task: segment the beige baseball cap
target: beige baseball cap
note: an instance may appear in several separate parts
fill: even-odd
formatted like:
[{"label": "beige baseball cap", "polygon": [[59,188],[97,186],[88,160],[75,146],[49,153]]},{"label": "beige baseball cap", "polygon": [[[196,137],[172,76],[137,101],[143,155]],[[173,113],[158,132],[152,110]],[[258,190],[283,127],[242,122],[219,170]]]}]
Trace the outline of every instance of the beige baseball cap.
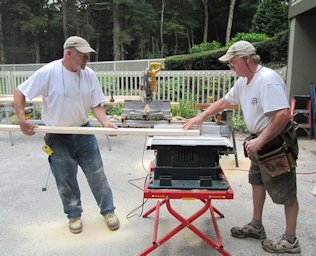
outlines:
[{"label": "beige baseball cap", "polygon": [[94,53],[96,52],[90,45],[86,40],[81,37],[75,36],[70,36],[65,42],[63,48],[65,49],[70,48],[74,48],[80,52],[83,53],[89,53],[93,52]]},{"label": "beige baseball cap", "polygon": [[227,51],[226,54],[219,58],[218,60],[225,63],[227,62],[236,56],[244,56],[256,54],[256,50],[255,48],[250,42],[241,40],[242,41],[238,41],[231,45]]}]

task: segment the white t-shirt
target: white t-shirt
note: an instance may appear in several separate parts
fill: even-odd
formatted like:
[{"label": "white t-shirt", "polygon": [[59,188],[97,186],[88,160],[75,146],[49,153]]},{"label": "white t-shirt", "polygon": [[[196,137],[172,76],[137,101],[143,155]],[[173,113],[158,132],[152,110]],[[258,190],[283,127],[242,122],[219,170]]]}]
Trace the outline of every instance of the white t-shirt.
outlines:
[{"label": "white t-shirt", "polygon": [[62,64],[62,59],[59,59],[44,66],[38,70],[29,78],[24,82],[18,86],[19,90],[29,99],[42,96],[43,100],[42,109],[42,120],[46,126],[81,126],[89,121],[88,112],[91,108],[97,106],[104,101],[104,95],[94,71],[87,67],[84,69],[77,72],[71,72],[65,69]]},{"label": "white t-shirt", "polygon": [[239,78],[229,92],[225,95],[225,99],[232,104],[240,104],[244,115],[246,125],[250,133],[259,133],[268,125],[272,118],[275,111],[286,108],[289,108],[289,102],[287,96],[287,88],[282,78],[274,71],[268,68],[259,66],[256,73],[251,82],[247,86],[247,78],[243,77]]}]

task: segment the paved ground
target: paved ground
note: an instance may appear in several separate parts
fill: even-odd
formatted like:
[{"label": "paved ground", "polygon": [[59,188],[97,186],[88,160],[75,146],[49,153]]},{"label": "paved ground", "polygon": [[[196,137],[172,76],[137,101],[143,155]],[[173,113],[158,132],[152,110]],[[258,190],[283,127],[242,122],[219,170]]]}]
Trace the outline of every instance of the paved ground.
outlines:
[{"label": "paved ground", "polygon": [[[30,138],[18,133],[14,133],[14,146],[10,146],[8,133],[1,132],[0,138],[0,254],[6,256],[30,255],[35,256],[95,256],[135,256],[151,244],[153,225],[153,215],[146,219],[139,217],[141,210],[139,206],[143,203],[142,191],[135,186],[142,188],[149,164],[154,156],[152,151],[144,150],[145,136],[119,136],[110,138],[112,151],[109,151],[105,137],[98,137],[108,177],[114,193],[117,209],[117,213],[121,221],[121,228],[115,232],[109,231],[106,227],[84,177],[80,170],[79,179],[82,194],[84,231],[76,236],[68,231],[67,220],[62,211],[61,204],[53,179],[49,178],[47,191],[42,192],[47,177],[48,167],[46,156],[40,149],[43,144],[41,133]],[[242,138],[237,139],[240,168],[235,168],[233,155],[221,157],[221,164],[235,193],[235,198],[231,200],[217,200],[213,204],[225,214],[225,218],[217,220],[219,225],[225,249],[233,255],[271,255],[261,249],[260,241],[253,239],[237,239],[230,236],[230,228],[235,225],[242,225],[250,220],[252,205],[250,186],[247,182],[248,160],[242,157],[242,151],[241,147]],[[316,242],[316,197],[311,194],[312,190],[316,184],[316,174],[307,174],[316,171],[316,140],[300,139],[300,154],[298,164],[298,195],[300,203],[300,210],[297,233],[302,249],[301,255],[311,256],[315,254]],[[215,250],[209,247],[189,230],[185,229],[149,255],[192,256],[219,255]],[[284,216],[282,206],[274,205],[268,196],[264,213],[264,223],[268,236],[279,236],[284,230]],[[185,201],[179,200],[175,202],[175,207],[188,217],[201,203],[197,201]],[[160,235],[171,227],[177,225],[177,221],[167,214],[165,207],[161,209]],[[194,223],[210,235],[214,235],[209,216],[205,215]],[[145,211],[155,204],[155,200],[150,200],[145,205]]]}]

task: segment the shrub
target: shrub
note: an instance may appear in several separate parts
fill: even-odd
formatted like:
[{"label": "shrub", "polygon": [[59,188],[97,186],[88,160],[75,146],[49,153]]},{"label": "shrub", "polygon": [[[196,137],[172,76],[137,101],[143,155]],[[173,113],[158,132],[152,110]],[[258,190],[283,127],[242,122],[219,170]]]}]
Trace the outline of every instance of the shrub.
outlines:
[{"label": "shrub", "polygon": [[[222,48],[209,51],[184,55],[179,55],[167,57],[165,60],[165,69],[168,70],[223,70],[228,69],[227,65],[219,62],[218,58],[225,54],[228,48],[228,46]],[[257,53],[261,56],[262,64],[281,63],[286,63],[287,57],[288,43],[289,29],[288,29],[277,34],[273,37],[263,41],[258,41],[254,42],[254,40],[258,40],[262,37],[257,34],[254,35],[253,33],[249,34],[245,33],[245,37],[242,37],[242,39],[252,41],[257,50]]]},{"label": "shrub", "polygon": [[265,34],[261,33],[238,33],[229,41],[230,42],[226,45],[229,46],[236,42],[240,40],[244,40],[248,41],[252,43],[259,42],[266,40],[268,40],[270,37]]},{"label": "shrub", "polygon": [[211,43],[209,42],[204,42],[200,44],[196,45],[192,45],[194,46],[188,51],[191,53],[198,53],[208,51],[214,50],[222,47],[221,43],[217,41],[212,41]]},{"label": "shrub", "polygon": [[195,103],[191,101],[180,101],[178,105],[173,105],[171,109],[171,111],[173,116],[180,116],[184,118],[191,118],[196,116],[197,115],[197,111],[195,108]]},{"label": "shrub", "polygon": [[242,115],[234,115],[233,118],[233,126],[235,131],[241,133],[248,133],[248,130],[245,123],[244,118]]},{"label": "shrub", "polygon": [[118,104],[116,105],[110,106],[106,111],[107,115],[113,116],[115,115],[119,116],[123,113],[124,109],[124,106],[122,104]]}]

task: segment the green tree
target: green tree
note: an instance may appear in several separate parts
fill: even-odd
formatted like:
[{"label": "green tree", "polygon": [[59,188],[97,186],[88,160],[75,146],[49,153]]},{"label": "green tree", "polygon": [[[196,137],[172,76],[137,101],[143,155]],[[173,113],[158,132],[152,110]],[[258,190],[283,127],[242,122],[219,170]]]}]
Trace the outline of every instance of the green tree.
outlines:
[{"label": "green tree", "polygon": [[[86,38],[98,53],[92,56],[92,61],[114,60],[148,58],[188,53],[189,49],[194,45],[202,43],[206,36],[209,42],[217,41],[223,44],[225,40],[230,1],[214,0],[210,1],[204,0],[167,0],[161,1],[151,0],[16,0],[0,0],[1,12],[0,21],[0,58],[2,63],[22,63],[47,62],[61,57],[63,43],[66,37],[73,35],[78,35]],[[257,0],[236,1],[234,12],[234,19],[231,25],[231,33],[232,37],[238,32],[249,32],[250,22],[259,3]]]},{"label": "green tree", "polygon": [[4,64],[5,63],[4,50],[4,43],[3,26],[3,7],[5,3],[5,0],[0,0],[0,64]]},{"label": "green tree", "polygon": [[111,11],[112,5],[112,1],[98,0],[89,0],[90,16],[90,24],[93,28],[93,34],[90,35],[90,42],[97,52],[91,56],[95,58],[95,61],[104,60],[113,60],[112,56],[113,52],[113,24],[112,9]]},{"label": "green tree", "polygon": [[252,23],[251,32],[262,33],[267,35],[272,36],[278,33],[287,29],[289,25],[288,22],[288,6],[286,1],[264,0],[258,5],[256,13],[252,19]]},{"label": "green tree", "polygon": [[133,7],[129,8],[129,13],[126,18],[128,26],[126,28],[126,32],[132,39],[131,43],[128,45],[127,50],[130,56],[134,59],[141,59],[145,58],[158,57],[160,52],[160,49],[157,43],[158,41],[159,35],[157,32],[159,28],[159,14],[155,10],[151,3],[147,3],[149,1],[141,0],[135,2]]}]

